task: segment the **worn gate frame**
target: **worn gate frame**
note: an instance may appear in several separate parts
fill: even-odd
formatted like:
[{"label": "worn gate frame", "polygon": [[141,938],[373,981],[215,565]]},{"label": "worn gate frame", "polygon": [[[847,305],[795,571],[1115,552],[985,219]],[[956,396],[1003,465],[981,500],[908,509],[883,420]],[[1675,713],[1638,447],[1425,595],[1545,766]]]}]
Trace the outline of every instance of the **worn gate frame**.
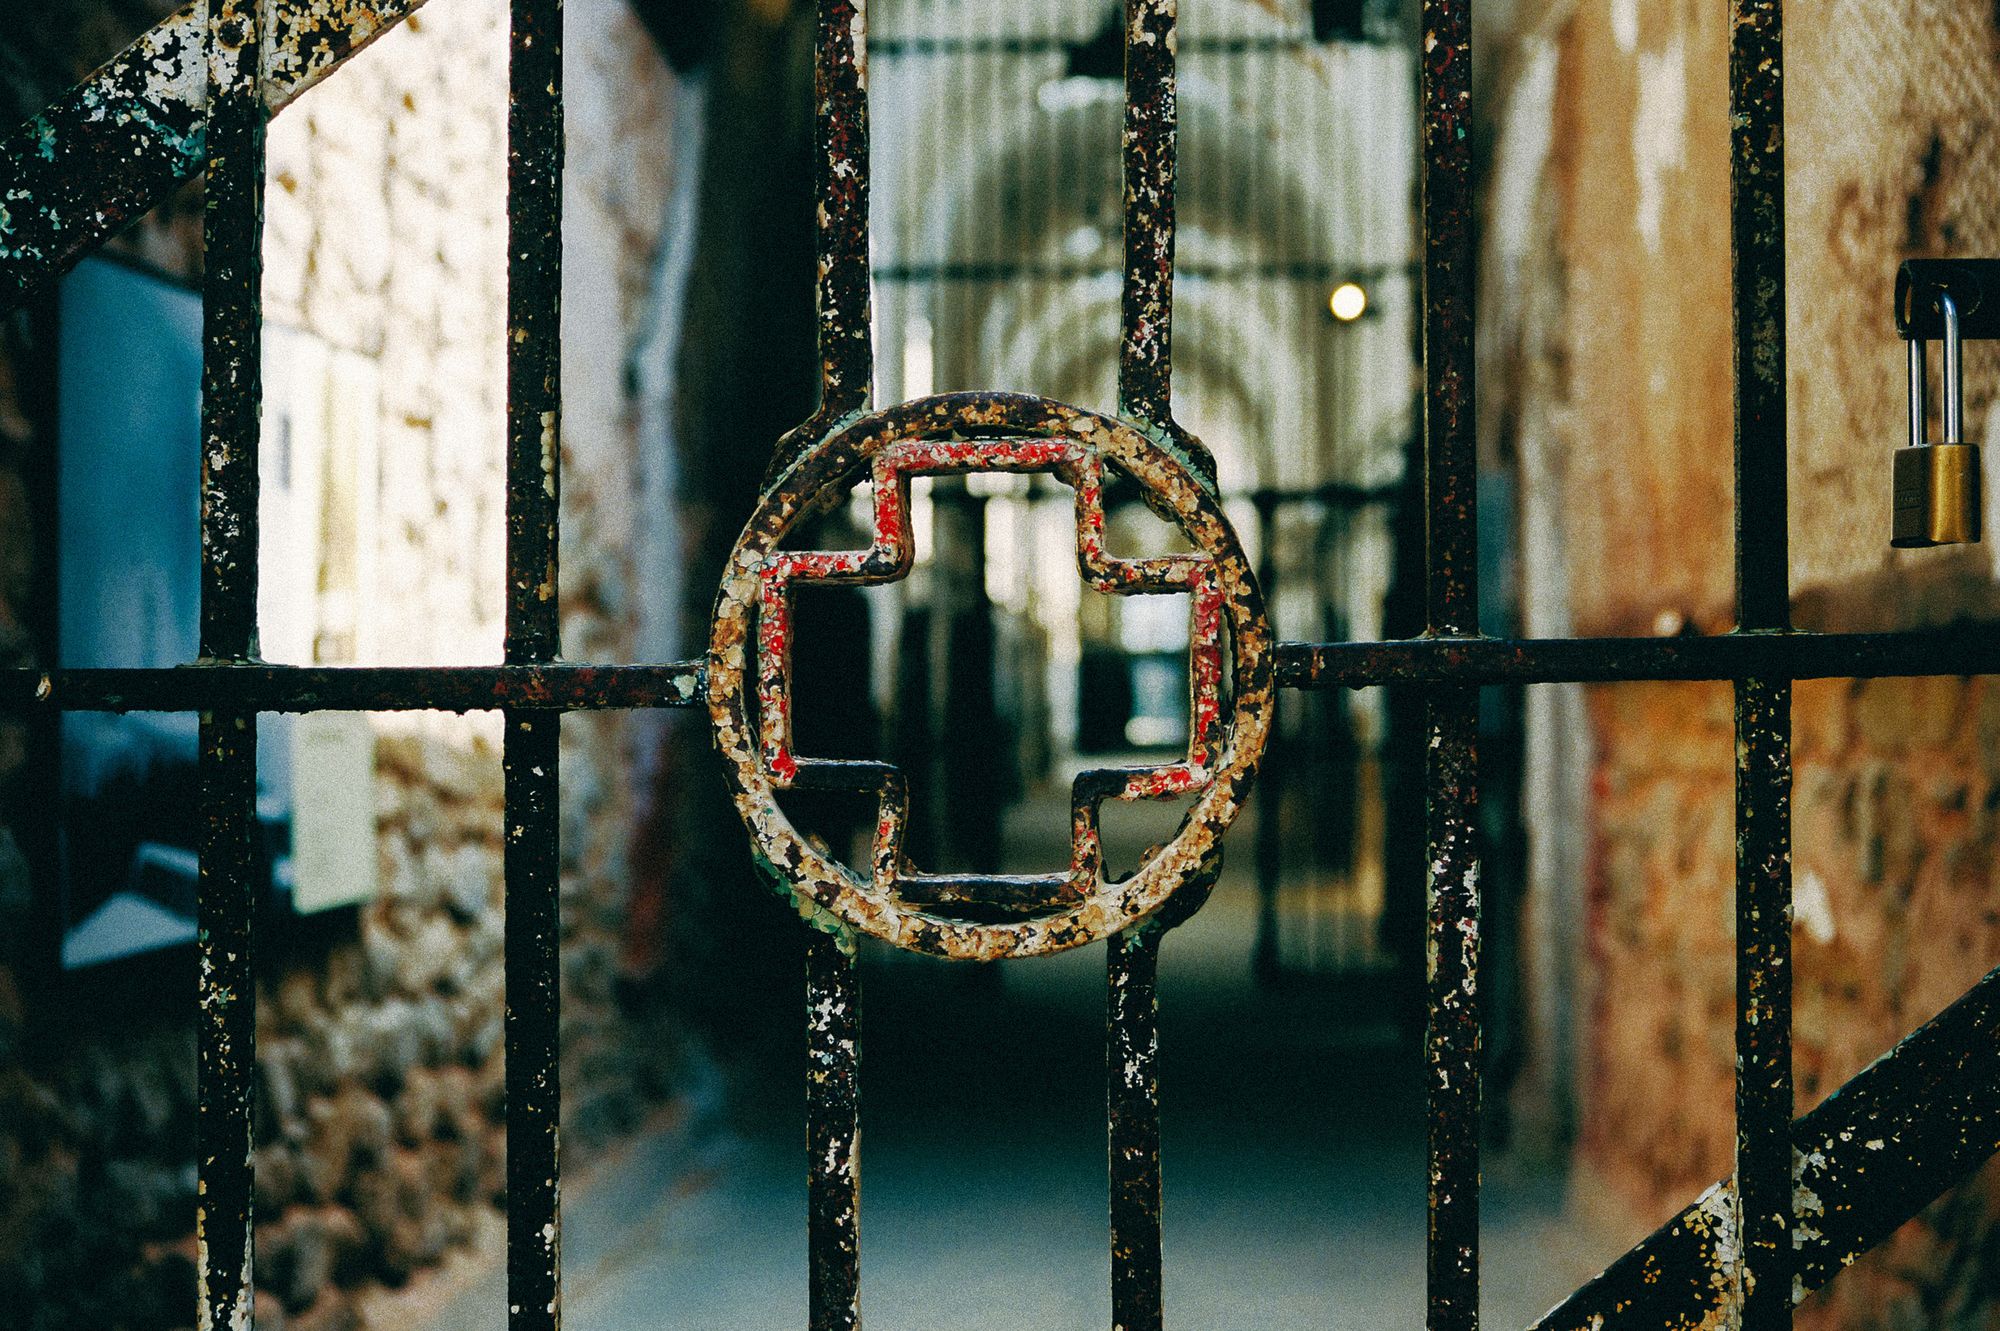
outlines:
[{"label": "worn gate frame", "polygon": [[[1277,645],[1277,683],[1298,689],[1410,684],[1426,689],[1429,733],[1429,1327],[1465,1331],[1477,1325],[1480,1101],[1476,701],[1483,684],[1727,679],[1736,685],[1738,976],[1737,1171],[1541,1321],[1537,1327],[1787,1325],[1791,1306],[2000,1147],[2000,971],[1987,979],[1796,1123],[1790,1079],[1790,698],[1793,679],[2000,673],[2000,635],[1976,630],[1814,635],[1789,627],[1786,524],[1747,519],[1786,506],[1781,0],[1732,0],[1731,73],[1738,629],[1715,638],[1492,640],[1478,634],[1475,577],[1469,0],[1421,0],[1427,633],[1409,641]],[[196,0],[0,145],[12,210],[0,218],[0,300],[12,305],[200,169],[206,170],[201,659],[175,669],[0,670],[0,707],[10,712],[196,710],[200,724],[199,1325],[205,1330],[250,1324],[254,715],[262,711],[499,709],[504,713],[509,1325],[523,1331],[560,1323],[557,1031],[558,728],[563,712],[703,705],[702,663],[595,666],[561,662],[558,635],[561,0],[511,0],[506,653],[498,667],[298,668],[260,663],[255,640],[263,130],[268,115],[422,0]],[[867,280],[864,62],[855,0],[818,0],[822,312],[829,329],[821,426],[866,405],[866,319]],[[1153,951],[1142,928],[1113,940],[1109,1006],[1115,1311],[1125,1331],[1161,1326]],[[1174,156],[1172,0],[1128,0],[1127,189],[1157,211],[1127,232],[1126,324],[1154,331],[1126,342],[1127,413],[1166,424],[1167,338]],[[851,1182],[813,1171],[814,1330],[859,1325]],[[813,1030],[815,1142],[853,1127],[859,1010],[851,1000]],[[851,966],[825,945],[808,960],[815,991],[852,984]]]}]

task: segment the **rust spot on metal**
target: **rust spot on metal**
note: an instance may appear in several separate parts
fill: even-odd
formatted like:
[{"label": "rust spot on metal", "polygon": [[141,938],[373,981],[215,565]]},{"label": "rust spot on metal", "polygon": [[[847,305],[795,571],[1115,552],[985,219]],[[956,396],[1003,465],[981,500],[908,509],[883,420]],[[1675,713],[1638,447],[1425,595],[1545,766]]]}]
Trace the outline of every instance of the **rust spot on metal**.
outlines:
[{"label": "rust spot on metal", "polygon": [[[1271,637],[1254,580],[1212,485],[1174,445],[1109,418],[1031,396],[961,394],[921,400],[849,424],[802,457],[767,490],[728,564],[714,620],[708,671],[708,705],[739,807],[761,858],[811,918],[824,917],[917,951],[982,960],[1060,950],[1104,937],[1154,912],[1199,872],[1246,796],[1271,719]],[[1184,761],[1154,768],[1086,772],[1072,790],[1072,862],[1064,873],[1038,878],[920,874],[901,850],[909,797],[901,774],[883,764],[823,762],[795,754],[790,741],[790,597],[795,584],[873,585],[901,578],[910,568],[909,483],[913,475],[982,471],[1051,473],[1075,491],[1078,568],[1093,588],[1115,594],[1187,593],[1191,603],[1192,738]],[[874,853],[864,872],[836,862],[797,831],[777,806],[776,792],[797,785],[874,791],[880,799]],[[1178,835],[1132,877],[1116,884],[1105,880],[1096,813],[1103,799],[1152,799],[1195,795]],[[1147,560],[1122,560],[1105,549],[1102,486],[1113,469],[1138,479],[1199,553]],[[875,531],[868,549],[837,552],[782,551],[781,541],[801,515],[865,477],[872,488]],[[1236,665],[1233,693],[1224,689],[1225,634]]]}]

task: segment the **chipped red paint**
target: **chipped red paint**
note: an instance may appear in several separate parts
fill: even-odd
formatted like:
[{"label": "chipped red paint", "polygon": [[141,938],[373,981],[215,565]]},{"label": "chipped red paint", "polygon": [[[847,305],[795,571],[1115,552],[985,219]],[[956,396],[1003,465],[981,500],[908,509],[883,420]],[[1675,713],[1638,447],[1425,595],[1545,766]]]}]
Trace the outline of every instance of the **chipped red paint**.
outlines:
[{"label": "chipped red paint", "polygon": [[[830,767],[794,753],[791,689],[791,590],[798,585],[880,584],[905,577],[914,559],[908,494],[913,477],[977,473],[1049,473],[1074,489],[1078,568],[1091,587],[1111,594],[1190,594],[1190,742],[1182,762],[1126,771],[1117,786],[1099,794],[1100,774],[1081,776],[1072,798],[1072,845],[1068,873],[1006,880],[1009,897],[1072,905],[1089,897],[1103,871],[1097,804],[1104,796],[1132,802],[1197,794],[1212,781],[1214,757],[1220,748],[1224,597],[1214,558],[1204,553],[1132,561],[1111,555],[1105,545],[1104,457],[1100,448],[1078,439],[976,435],[967,437],[905,439],[885,447],[869,463],[873,541],[867,550],[772,551],[756,567],[759,772],[774,790],[793,788],[805,776],[827,777]],[[872,887],[885,898],[913,889],[931,906],[981,901],[973,879],[915,873],[901,855],[909,804],[901,784],[888,782],[888,770],[870,764],[847,774],[862,787],[882,795],[869,867]]]},{"label": "chipped red paint", "polygon": [[[824,910],[847,925],[917,950],[981,959],[1055,950],[1099,938],[1149,914],[1198,873],[1246,792],[1269,722],[1272,656],[1260,598],[1210,477],[1175,435],[1165,439],[1072,407],[1020,395],[963,394],[925,400],[851,422],[808,451],[770,487],[732,557],[717,612],[709,669],[711,711],[724,755],[732,760],[738,804],[765,858],[805,909]],[[797,585],[880,585],[907,575],[914,555],[908,503],[912,478],[977,472],[1050,474],[1074,491],[1077,565],[1087,585],[1109,594],[1187,594],[1190,601],[1190,738],[1182,761],[1148,768],[1080,773],[1072,789],[1070,864],[1060,873],[1024,876],[925,874],[904,857],[909,791],[899,772],[880,763],[841,763],[802,757],[793,750],[790,674],[792,588]],[[775,803],[778,792],[795,786],[873,791],[880,801],[866,874],[824,856],[791,826]],[[1196,801],[1174,841],[1130,879],[1106,882],[1098,810],[1102,801],[1188,797]],[[1107,467],[1139,479],[1199,552],[1144,559],[1121,559],[1106,548],[1104,498]],[[796,519],[865,476],[872,490],[871,545],[859,551],[788,551],[778,547]],[[1224,706],[1225,634],[1237,660],[1233,706]],[[745,675],[755,675],[755,744],[745,694]]]}]

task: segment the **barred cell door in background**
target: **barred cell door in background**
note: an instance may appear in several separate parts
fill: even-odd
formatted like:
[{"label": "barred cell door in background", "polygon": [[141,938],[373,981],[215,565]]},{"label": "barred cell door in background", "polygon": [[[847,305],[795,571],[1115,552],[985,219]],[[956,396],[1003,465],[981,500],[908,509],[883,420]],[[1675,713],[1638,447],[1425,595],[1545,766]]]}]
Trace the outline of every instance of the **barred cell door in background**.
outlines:
[{"label": "barred cell door in background", "polygon": [[[0,147],[0,289],[26,292],[206,163],[202,659],[181,670],[0,671],[0,698],[11,711],[173,709],[201,712],[200,1326],[249,1323],[253,1011],[250,880],[256,712],[500,707],[504,711],[510,1325],[551,1328],[560,1321],[557,1126],[557,719],[565,710],[706,706],[757,858],[808,917],[810,1325],[820,1331],[860,1324],[856,1086],[861,1022],[852,946],[861,934],[940,956],[993,960],[1106,941],[1113,1323],[1126,1331],[1160,1327],[1160,1171],[1153,984],[1160,936],[1201,905],[1270,727],[1275,691],[1403,683],[1427,691],[1429,1308],[1433,1331],[1470,1329],[1477,1318],[1480,1073],[1476,705],[1480,685],[1573,681],[1725,679],[1736,682],[1739,996],[1736,1172],[1541,1321],[1544,1328],[1784,1326],[1792,1305],[2000,1147],[2000,975],[1992,975],[1802,1120],[1790,1117],[1790,689],[1794,678],[1994,672],[2000,651],[1993,634],[1811,635],[1788,628],[1785,526],[1744,515],[1785,512],[1782,58],[1777,0],[1734,0],[1731,57],[1738,487],[1739,630],[1709,639],[1500,641],[1480,636],[1475,613],[1469,0],[1423,0],[1421,34],[1427,633],[1413,640],[1335,644],[1273,641],[1253,573],[1219,503],[1212,462],[1170,410],[1176,99],[1174,0],[1128,0],[1125,8],[1124,263],[1118,416],[1009,393],[950,393],[871,412],[863,14],[851,0],[819,0],[816,50],[822,407],[781,445],[760,501],[730,560],[705,662],[587,668],[558,661],[556,596],[561,0],[513,0],[510,184],[507,663],[482,668],[340,669],[268,666],[253,659],[262,139],[265,116],[414,6],[411,0],[353,0],[328,17],[305,0],[218,0],[179,13]],[[1077,565],[1088,584],[1117,596],[1186,595],[1190,613],[1191,738],[1179,762],[1083,774],[1072,790],[1069,867],[1040,877],[920,873],[902,852],[907,783],[891,766],[816,760],[791,746],[791,596],[798,585],[887,583],[909,570],[911,478],[982,471],[1045,473],[1073,491]],[[866,860],[847,865],[789,824],[778,794],[811,786],[873,793],[879,811]],[[1098,835],[1101,803],[1192,796],[1178,833],[1128,878],[1107,878]],[[1186,538],[1189,553],[1128,561],[1105,548],[1103,486],[1121,475]],[[784,538],[818,498],[864,485],[875,521],[865,549],[799,551]]]}]

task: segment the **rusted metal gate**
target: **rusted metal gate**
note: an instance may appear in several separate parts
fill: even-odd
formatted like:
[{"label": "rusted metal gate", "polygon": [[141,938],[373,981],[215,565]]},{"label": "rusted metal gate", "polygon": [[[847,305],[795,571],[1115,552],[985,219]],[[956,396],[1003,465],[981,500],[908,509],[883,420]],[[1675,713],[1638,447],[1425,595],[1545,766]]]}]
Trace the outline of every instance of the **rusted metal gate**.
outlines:
[{"label": "rusted metal gate", "polygon": [[[0,702],[14,712],[168,710],[200,712],[200,1326],[247,1326],[251,1291],[251,876],[256,712],[500,708],[505,715],[506,995],[510,1326],[551,1329],[560,1321],[557,1126],[557,725],[565,710],[707,706],[760,859],[808,915],[810,1321],[816,1331],[859,1325],[856,933],[955,958],[1019,956],[1106,938],[1113,1320],[1126,1331],[1161,1327],[1159,1134],[1154,979],[1160,936],[1199,905],[1213,881],[1221,832],[1249,790],[1277,689],[1421,685],[1428,712],[1429,1327],[1465,1331],[1477,1321],[1480,1078],[1476,703],[1480,685],[1619,680],[1732,680],[1736,688],[1738,867],[1737,1170],[1540,1322],[1545,1328],[1785,1325],[1792,1305],[2000,1146],[2000,973],[1993,974],[1803,1119],[1791,1119],[1789,696],[1793,679],[1995,672],[2000,640],[1989,632],[1814,636],[1788,625],[1785,453],[1782,69],[1779,0],[1733,0],[1731,54],[1739,628],[1719,638],[1504,641],[1480,637],[1475,612],[1469,0],[1423,0],[1421,41],[1427,633],[1405,641],[1328,644],[1271,641],[1256,582],[1219,507],[1204,448],[1173,423],[1170,401],[1175,145],[1174,0],[1125,0],[1125,259],[1118,419],[1016,394],[954,394],[871,413],[863,22],[856,0],[819,0],[817,33],[822,407],[781,445],[766,491],[727,571],[707,661],[585,667],[557,659],[561,0],[512,0],[506,664],[432,669],[278,667],[255,660],[260,199],[266,114],[414,5],[410,1],[213,0],[170,19],[65,101],[0,144],[0,290],[29,290],[206,163],[201,659],[181,669],[0,671]],[[899,855],[904,785],[894,768],[797,756],[789,743],[789,589],[799,583],[892,580],[910,558],[903,493],[909,476],[980,470],[1049,472],[1075,490],[1080,568],[1106,591],[1191,597],[1194,715],[1186,760],[1157,768],[1086,774],[1075,787],[1070,868],[1037,878],[919,874]],[[877,791],[881,812],[871,864],[836,864],[784,820],[775,792],[797,784]],[[1105,882],[1095,842],[1100,801],[1194,794],[1179,836],[1130,879]],[[1104,550],[1099,487],[1111,471],[1134,477],[1197,553],[1129,562]],[[873,485],[876,539],[865,551],[794,552],[779,542],[808,499],[860,478]]]}]

